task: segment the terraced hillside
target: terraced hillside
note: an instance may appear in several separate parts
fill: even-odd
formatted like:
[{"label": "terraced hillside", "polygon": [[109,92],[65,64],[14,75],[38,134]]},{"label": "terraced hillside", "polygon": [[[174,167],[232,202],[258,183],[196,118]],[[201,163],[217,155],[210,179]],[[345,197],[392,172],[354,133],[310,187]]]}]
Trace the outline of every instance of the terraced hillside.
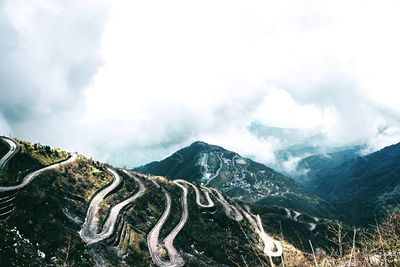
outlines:
[{"label": "terraced hillside", "polygon": [[[81,156],[22,142],[15,142],[21,148],[12,158],[26,158],[24,162],[8,159],[7,176],[2,176],[2,182],[13,174],[24,173],[23,177],[14,180],[13,184],[0,187],[0,201],[1,209],[12,203],[12,208],[2,215],[0,222],[0,266],[203,266],[264,266],[277,265],[298,252],[309,239],[318,247],[331,246],[324,239],[327,229],[326,221],[278,208],[249,205],[231,199],[216,189],[200,187],[183,180],[171,181],[163,177],[151,176],[111,167]],[[44,158],[37,157],[43,149],[47,151]],[[8,153],[3,151],[2,158]]]},{"label": "terraced hillside", "polygon": [[314,195],[311,194],[288,178],[283,175],[264,165],[243,157],[236,153],[227,150],[221,147],[201,142],[196,142],[191,145],[178,151],[169,157],[159,162],[153,162],[135,169],[136,171],[165,176],[172,179],[186,179],[210,187],[217,188],[232,198],[237,200],[269,206],[279,206],[301,211],[318,217],[331,218],[335,217],[333,209],[327,202]]}]

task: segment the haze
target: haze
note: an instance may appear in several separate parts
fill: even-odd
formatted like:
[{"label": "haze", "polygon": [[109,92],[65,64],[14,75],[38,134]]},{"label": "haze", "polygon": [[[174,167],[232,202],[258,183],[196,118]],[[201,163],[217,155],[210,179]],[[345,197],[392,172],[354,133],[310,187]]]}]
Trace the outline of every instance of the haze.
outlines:
[{"label": "haze", "polygon": [[357,144],[367,144],[369,150],[375,150],[400,141],[400,82],[398,72],[400,68],[400,1],[218,1],[110,1],[88,0],[55,1],[45,0],[2,0],[0,4],[0,133],[27,140],[61,147],[118,165],[134,166],[161,159],[193,141],[200,140],[220,145],[268,164],[276,162],[274,151],[290,146],[292,142],[283,138],[256,135],[250,128],[254,123],[268,127],[298,129],[301,136],[322,136],[325,145],[334,146]]}]

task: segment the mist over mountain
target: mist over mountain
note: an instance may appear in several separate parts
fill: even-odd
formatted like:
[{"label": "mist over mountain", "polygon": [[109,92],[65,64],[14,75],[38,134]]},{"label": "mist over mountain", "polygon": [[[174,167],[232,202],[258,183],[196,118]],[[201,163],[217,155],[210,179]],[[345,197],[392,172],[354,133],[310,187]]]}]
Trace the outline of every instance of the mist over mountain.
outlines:
[{"label": "mist over mountain", "polygon": [[363,146],[354,146],[356,147],[338,149],[339,151],[320,154],[319,151],[310,156],[308,156],[300,160],[296,165],[296,172],[291,177],[295,179],[299,183],[309,188],[313,186],[318,178],[318,174],[325,169],[331,169],[337,167],[345,162],[356,158],[362,156]]},{"label": "mist over mountain", "polygon": [[335,153],[331,153],[326,155],[317,155],[306,158],[300,162],[299,167],[305,170],[303,175],[296,177],[296,180],[302,183],[307,189],[323,198],[337,207],[338,211],[344,215],[351,222],[360,225],[374,224],[375,220],[378,220],[384,217],[400,203],[400,197],[399,193],[400,187],[400,143],[383,148],[385,149],[363,156],[359,154],[359,147]]},{"label": "mist over mountain", "polygon": [[[349,244],[353,242],[349,235],[351,225],[363,226],[366,234],[358,237],[356,242],[362,242],[367,237],[379,240],[385,232],[387,242],[395,243],[398,236],[388,231],[396,231],[397,206],[400,200],[399,189],[399,177],[400,143],[366,156],[357,156],[358,148],[329,154],[329,158],[316,155],[302,160],[302,165],[313,170],[313,181],[304,184],[321,197],[312,194],[285,176],[264,165],[218,146],[200,142],[181,149],[163,161],[150,163],[131,171],[115,168],[86,157],[47,146],[1,137],[0,147],[0,233],[3,238],[0,244],[0,264],[7,266],[26,266],[30,265],[47,266],[59,265],[102,266],[211,266],[222,267],[254,265],[277,266],[296,266],[300,263],[312,267],[311,249],[303,246],[307,242],[312,242],[313,248],[323,251],[341,251],[342,247],[336,244],[337,230],[343,232],[342,242]],[[372,248],[360,243],[359,248],[366,253]],[[318,256],[330,260],[343,260],[330,256]],[[375,218],[379,226],[370,228]],[[390,254],[387,259],[396,262],[396,258]],[[382,224],[382,219],[389,215]]]},{"label": "mist over mountain", "polygon": [[319,198],[308,193],[301,187],[285,176],[262,164],[241,156],[235,152],[229,151],[221,147],[198,141],[176,152],[169,157],[159,162],[153,162],[135,169],[137,171],[158,175],[166,176],[172,179],[183,179],[219,189],[232,198],[247,202],[270,206],[273,205],[289,208],[308,213],[311,215],[326,218],[334,218],[334,212],[330,205]]},{"label": "mist over mountain", "polygon": [[[400,137],[399,119],[399,82],[395,70],[399,68],[398,41],[396,36],[398,21],[396,1],[373,2],[357,1],[351,4],[339,1],[326,6],[314,1],[301,5],[295,3],[285,4],[274,1],[248,3],[223,1],[218,4],[207,2],[202,6],[158,1],[156,5],[146,3],[85,0],[63,2],[15,0],[5,0],[0,2],[0,94],[0,134],[66,148],[120,166],[132,167],[163,159],[177,150],[198,140],[219,145],[270,166],[276,161],[276,152],[300,143],[311,145],[308,141],[315,137],[324,139],[323,147],[366,144],[375,151],[398,141]],[[266,136],[261,127],[280,128],[283,134],[269,130]],[[339,40],[349,40],[345,44],[338,44]]]},{"label": "mist over mountain", "polygon": [[[299,176],[306,177],[312,177],[312,173],[317,166],[313,166],[313,159],[317,157],[321,158],[320,162],[326,157],[326,164],[332,164],[351,157],[355,155],[364,154],[366,150],[371,149],[367,144],[349,144],[345,145],[338,143],[332,143],[327,140],[327,136],[314,130],[307,129],[283,128],[267,126],[261,123],[254,122],[249,127],[250,131],[259,138],[270,140],[276,140],[277,143],[274,149],[274,160],[268,163],[269,166],[281,172],[290,177],[295,178]],[[301,178],[298,182],[302,184],[303,182]],[[301,175],[307,172],[308,176]],[[310,168],[306,167],[310,164]]]}]

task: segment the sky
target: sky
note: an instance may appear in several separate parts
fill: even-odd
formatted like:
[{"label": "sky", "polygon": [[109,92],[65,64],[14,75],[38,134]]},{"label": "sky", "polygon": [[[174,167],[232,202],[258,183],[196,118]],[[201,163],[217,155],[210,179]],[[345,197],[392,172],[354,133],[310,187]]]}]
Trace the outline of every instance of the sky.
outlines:
[{"label": "sky", "polygon": [[182,1],[78,0],[61,1],[41,0],[0,0],[0,133],[81,153],[118,166],[135,166],[166,157],[178,149],[198,140],[220,145],[267,164],[276,162],[275,152],[290,145],[290,139],[256,135],[250,129],[253,123],[267,127],[296,129],[305,136],[321,135],[325,146],[366,144],[370,152],[400,141],[400,34],[400,0],[309,1],[266,0],[260,1]]}]

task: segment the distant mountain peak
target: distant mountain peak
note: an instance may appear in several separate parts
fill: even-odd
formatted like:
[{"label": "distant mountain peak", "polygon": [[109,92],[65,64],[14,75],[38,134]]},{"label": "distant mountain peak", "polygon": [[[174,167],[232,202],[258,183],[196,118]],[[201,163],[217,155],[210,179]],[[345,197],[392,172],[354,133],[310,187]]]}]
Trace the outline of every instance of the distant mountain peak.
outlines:
[{"label": "distant mountain peak", "polygon": [[[195,141],[189,146],[181,149],[181,150],[186,149],[195,148],[199,148],[203,150],[207,150],[205,151],[208,152],[215,150],[227,151],[228,152],[235,153],[223,147],[205,142],[203,141]],[[178,153],[180,151],[179,149]]]},{"label": "distant mountain peak", "polygon": [[[183,179],[210,187],[218,188],[232,198],[254,203],[283,206],[301,210],[318,216],[332,217],[329,205],[318,198],[309,194],[301,187],[280,173],[262,164],[241,156],[237,153],[216,145],[209,144],[201,141],[196,141],[189,146],[181,149],[163,160],[157,162],[153,162],[135,169],[137,171],[156,175],[165,176],[171,179]],[[310,208],[305,208],[307,200]]]},{"label": "distant mountain peak", "polygon": [[203,141],[198,140],[198,141],[193,142],[190,146],[201,146],[199,145],[204,146],[209,146],[209,144]]}]

